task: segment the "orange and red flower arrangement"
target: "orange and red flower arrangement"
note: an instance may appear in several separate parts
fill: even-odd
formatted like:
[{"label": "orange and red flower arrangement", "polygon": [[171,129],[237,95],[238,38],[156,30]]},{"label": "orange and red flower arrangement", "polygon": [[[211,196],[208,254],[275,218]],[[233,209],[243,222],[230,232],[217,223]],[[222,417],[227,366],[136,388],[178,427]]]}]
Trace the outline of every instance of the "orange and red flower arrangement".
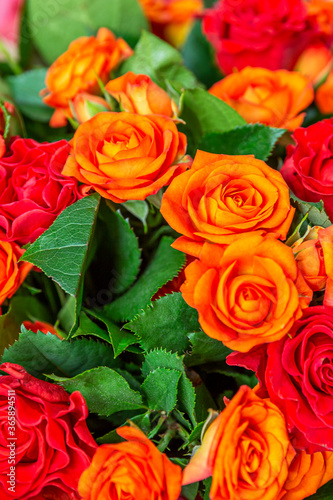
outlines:
[{"label": "orange and red flower arrangement", "polygon": [[[121,2],[115,2],[114,11],[101,0],[105,12],[81,5],[85,18],[70,30],[67,51],[44,40],[58,35],[63,15],[76,18],[75,7],[56,5],[45,39],[45,27],[36,15],[42,4],[36,0],[7,2],[11,9],[0,5],[0,50],[4,57],[0,94],[0,370],[0,499],[11,500],[303,500],[321,489],[321,499],[333,496],[333,89],[333,3],[329,0],[218,0],[214,3],[197,0],[132,0],[133,13]],[[20,38],[24,46],[24,27],[29,25],[31,58],[11,45]],[[33,87],[43,70],[43,89]],[[47,62],[45,70],[33,66]]]}]

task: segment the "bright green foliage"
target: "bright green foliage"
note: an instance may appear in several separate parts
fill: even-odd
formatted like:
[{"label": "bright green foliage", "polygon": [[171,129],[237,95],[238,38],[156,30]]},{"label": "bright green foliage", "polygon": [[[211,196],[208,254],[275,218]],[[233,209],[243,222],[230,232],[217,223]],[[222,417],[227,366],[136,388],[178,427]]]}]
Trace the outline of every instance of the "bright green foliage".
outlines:
[{"label": "bright green foliage", "polygon": [[93,195],[88,197],[83,198],[65,209],[57,218],[53,224],[28,248],[21,259],[29,262],[41,268],[47,276],[51,277],[55,281],[69,294],[75,296],[78,294],[85,259],[87,255],[90,237],[91,237],[100,199],[98,195]]},{"label": "bright green foliage", "polygon": [[223,361],[232,351],[223,344],[222,342],[212,338],[205,334],[205,333],[201,331],[199,332],[195,332],[188,335],[190,341],[192,345],[192,348],[190,352],[185,358],[185,362],[187,366],[193,366],[208,363]]},{"label": "bright green foliage", "polygon": [[64,387],[67,391],[71,393],[77,390],[81,392],[86,401],[90,412],[93,412],[99,415],[108,416],[120,411],[140,409],[143,408],[142,399],[140,394],[130,388],[125,378],[112,369],[102,366],[92,369],[80,374],[73,378],[67,379],[62,377],[48,376],[58,384]]},{"label": "bright green foliage", "polygon": [[103,273],[107,273],[109,277],[108,290],[112,295],[122,293],[128,289],[134,282],[139,272],[141,261],[141,253],[139,247],[137,238],[129,224],[128,220],[124,219],[119,211],[112,210],[102,201],[99,213],[99,217],[96,230],[96,237],[100,243],[99,248],[103,249],[103,254],[98,253],[97,256],[98,263],[101,268]]},{"label": "bright green foliage", "polygon": [[158,289],[176,276],[185,262],[185,258],[184,254],[174,249],[170,246],[173,241],[171,237],[163,237],[154,256],[145,270],[139,277],[133,286],[123,295],[109,305],[104,306],[104,314],[110,319],[116,322],[130,320],[151,302],[151,299]]},{"label": "bright green foliage", "polygon": [[240,155],[253,155],[258,159],[265,160],[269,157],[276,142],[283,134],[286,130],[269,127],[262,124],[249,124],[241,127],[237,127],[224,133],[209,133],[203,137],[199,145],[199,149],[213,153],[219,154]]},{"label": "bright green foliage", "polygon": [[19,338],[13,345],[6,349],[2,357],[2,362],[9,362],[21,365],[32,375],[38,377],[43,377],[43,374],[55,374],[68,377],[72,377],[87,370],[101,365],[111,367],[118,366],[114,359],[111,347],[106,344],[92,340],[84,339],[75,339],[70,342],[65,340],[61,340],[56,336],[50,333],[46,334],[42,332],[35,333],[24,329]]},{"label": "bright green foliage", "polygon": [[189,417],[193,426],[196,426],[196,419],[194,414],[195,402],[195,392],[191,382],[186,376],[183,361],[183,357],[179,357],[176,353],[171,353],[161,349],[156,349],[151,351],[146,355],[145,360],[142,366],[142,373],[145,378],[149,373],[154,371],[159,368],[163,368],[181,371],[181,376],[178,387],[178,400],[180,409],[185,411]]},{"label": "bright green foliage", "polygon": [[129,71],[140,74],[146,74],[160,86],[165,87],[165,80],[168,80],[180,83],[183,88],[191,88],[197,85],[197,81],[194,75],[182,65],[182,58],[179,52],[174,48],[151,33],[143,32],[139,41],[135,48],[135,52],[133,56],[124,62],[121,68],[121,73],[124,74]]},{"label": "bright green foliage", "polygon": [[116,357],[118,356],[131,345],[137,343],[137,339],[134,335],[130,333],[120,329],[120,327],[110,320],[102,313],[96,310],[90,311],[93,316],[103,322],[107,328],[109,335],[110,340],[112,344],[114,351],[114,356]]},{"label": "bright green foliage", "polygon": [[184,131],[190,135],[192,141],[197,147],[203,137],[208,134],[213,133],[221,133],[229,131],[238,126],[242,126],[246,124],[245,120],[232,108],[216,97],[201,89],[198,88],[194,89],[185,90],[181,102],[181,111],[180,116],[186,123]]},{"label": "bright green foliage", "polygon": [[173,410],[177,402],[177,388],[178,382],[182,374],[181,371],[164,368],[158,368],[148,374],[144,382],[141,387],[142,391],[146,398],[148,406],[151,410],[162,410],[169,413]]},{"label": "bright green foliage", "polygon": [[143,349],[148,351],[156,347],[165,349],[170,351],[182,353],[189,348],[189,342],[187,334],[201,329],[198,320],[198,315],[195,309],[188,306],[182,297],[181,293],[172,293],[156,300],[144,311],[130,322],[125,325],[126,328],[136,333],[140,339],[140,344]]}]

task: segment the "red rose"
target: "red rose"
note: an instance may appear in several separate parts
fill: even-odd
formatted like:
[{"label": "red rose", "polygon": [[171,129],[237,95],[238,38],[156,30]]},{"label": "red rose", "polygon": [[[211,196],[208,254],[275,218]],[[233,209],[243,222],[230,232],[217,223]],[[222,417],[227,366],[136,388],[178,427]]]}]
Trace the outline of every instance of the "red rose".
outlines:
[{"label": "red rose", "polygon": [[0,240],[14,241],[22,245],[33,241],[50,226],[61,211],[81,197],[76,179],[63,176],[61,172],[69,154],[69,144],[64,140],[52,143],[39,143],[31,139],[24,139],[16,137],[12,142],[7,152],[0,160]]},{"label": "red rose", "polygon": [[323,200],[326,212],[333,221],[333,119],[328,119],[316,123],[306,128],[299,128],[295,130],[294,135],[296,146],[289,146],[287,149],[287,158],[281,170],[281,173],[290,188],[296,196],[305,201],[316,202]]},{"label": "red rose", "polygon": [[279,341],[270,344],[264,347],[260,346],[245,354],[235,352],[228,356],[227,364],[243,366],[256,372],[261,385],[258,395],[262,397],[270,397],[271,401],[277,405],[285,415],[292,438],[292,443],[295,448],[306,449],[309,454],[318,451],[333,450],[333,379],[332,375],[333,357],[333,307],[315,306],[305,310],[302,318],[295,323],[289,334]]},{"label": "red rose", "polygon": [[[86,425],[88,410],[84,399],[78,391],[69,396],[64,389],[59,386],[39,380],[31,376],[19,365],[4,362],[0,368],[10,375],[0,377],[0,498],[4,500],[53,499],[66,500],[79,498],[76,491],[80,475],[89,465],[97,446]],[[15,413],[15,426],[10,418]],[[11,460],[14,460],[14,469],[11,469]]]},{"label": "red rose", "polygon": [[223,72],[231,73],[234,68],[241,69],[247,66],[265,67],[272,70],[281,69],[292,70],[301,53],[311,40],[315,30],[311,28],[307,18],[307,13],[304,2],[300,0],[219,0],[213,7],[205,12],[203,24],[203,31],[216,50],[217,61]]}]

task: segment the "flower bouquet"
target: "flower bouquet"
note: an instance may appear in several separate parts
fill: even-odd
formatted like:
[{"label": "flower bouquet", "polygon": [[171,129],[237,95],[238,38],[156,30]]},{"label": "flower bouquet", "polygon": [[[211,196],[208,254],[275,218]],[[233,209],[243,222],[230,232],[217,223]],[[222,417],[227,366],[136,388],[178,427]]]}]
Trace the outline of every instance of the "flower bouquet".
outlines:
[{"label": "flower bouquet", "polygon": [[44,0],[6,0],[0,8],[0,500],[331,500],[333,493],[333,4],[331,0]]}]

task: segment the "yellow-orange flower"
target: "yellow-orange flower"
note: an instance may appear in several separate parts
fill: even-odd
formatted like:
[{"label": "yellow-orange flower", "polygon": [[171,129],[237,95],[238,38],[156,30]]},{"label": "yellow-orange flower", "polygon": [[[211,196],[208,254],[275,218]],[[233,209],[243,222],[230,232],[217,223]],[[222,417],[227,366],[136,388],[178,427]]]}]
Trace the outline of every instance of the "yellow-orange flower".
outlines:
[{"label": "yellow-orange flower", "polygon": [[109,79],[111,70],[117,67],[123,60],[131,55],[133,51],[122,38],[116,39],[113,33],[106,28],[100,28],[96,36],[86,37],[81,37],[73,41],[69,46],[68,50],[64,53],[52,64],[47,73],[45,82],[47,87],[42,93],[47,94],[43,99],[46,104],[56,109],[51,120],[50,125],[56,127],[66,125],[68,117],[72,117],[70,106],[70,102],[79,92],[98,93],[99,89],[98,78],[105,84]]},{"label": "yellow-orange flower", "polygon": [[10,242],[0,241],[0,304],[2,304],[6,298],[11,298],[20,286],[33,266],[26,262],[18,262],[23,253],[23,252],[19,246]]},{"label": "yellow-orange flower", "polygon": [[208,428],[204,435],[202,445],[194,455],[183,473],[183,484],[189,484],[203,479],[212,475],[212,482],[209,496],[210,500],[256,500],[260,499],[271,500],[276,500],[283,486],[288,474],[288,468],[295,454],[287,433],[286,424],[283,414],[271,401],[261,399],[247,386],[242,386],[226,407]]},{"label": "yellow-orange flower", "polygon": [[170,461],[165,454],[161,453],[156,447],[139,429],[131,427],[117,428],[117,433],[128,441],[117,444],[106,444],[99,447],[96,452],[89,467],[80,477],[78,491],[83,500],[141,500],[177,500],[180,494],[181,486],[181,468]]},{"label": "yellow-orange flower", "polygon": [[127,72],[126,74],[118,78],[109,81],[105,87],[106,91],[119,102],[121,107],[124,111],[136,113],[144,115],[151,114],[161,114],[169,117],[173,117],[172,101],[167,93],[150,79],[147,75],[135,74],[132,72]]},{"label": "yellow-orange flower", "polygon": [[200,324],[204,332],[211,337],[222,341],[226,346],[238,351],[246,352],[257,345],[278,340],[288,333],[294,322],[302,316],[302,309],[307,307],[312,297],[312,292],[298,270],[291,248],[274,238],[253,233],[247,240],[237,240],[229,245],[222,246],[204,243],[200,257],[185,268],[186,281],[180,289],[186,302],[198,311]]},{"label": "yellow-orange flower", "polygon": [[318,42],[313,44],[306,48],[299,58],[295,66],[295,71],[298,71],[310,79],[315,85],[319,83],[329,72],[333,65],[333,56],[331,51],[323,42]]},{"label": "yellow-orange flower", "polygon": [[315,493],[321,486],[325,484],[333,478],[333,452],[318,452],[311,454],[302,451],[297,453],[289,467],[288,476],[278,500],[302,500]]},{"label": "yellow-orange flower", "polygon": [[279,172],[271,168],[262,161],[250,156],[235,156],[214,154],[198,151],[191,168],[174,179],[164,194],[160,211],[172,228],[183,235],[172,246],[191,255],[198,256],[202,246],[205,241],[222,244],[230,243],[238,239],[247,239],[254,230],[262,235],[270,233],[277,238],[285,239],[294,214],[294,209],[290,207],[289,189]]},{"label": "yellow-orange flower", "polygon": [[327,305],[333,305],[333,225],[326,228],[318,226],[313,226],[305,237],[301,238],[294,243],[293,249],[298,267],[300,269],[305,280],[313,291],[319,291],[326,288],[324,302]]},{"label": "yellow-orange flower", "polygon": [[202,0],[139,0],[146,16],[151,23],[153,33],[163,38],[175,46],[179,46],[183,43],[191,28],[194,16],[203,10],[204,5]]},{"label": "yellow-orange flower", "polygon": [[319,110],[323,114],[333,114],[333,69],[329,74],[325,82],[317,89],[315,98],[315,102]]},{"label": "yellow-orange flower", "polygon": [[112,200],[117,203],[121,203],[127,200],[143,200],[148,196],[156,193],[162,187],[168,184],[174,176],[184,171],[188,165],[179,162],[186,152],[186,136],[178,131],[172,119],[161,115],[141,115],[125,112],[102,112],[80,125],[70,143],[71,147],[70,155],[62,171],[63,175],[72,176],[92,188],[104,197]]},{"label": "yellow-orange flower", "polygon": [[314,96],[314,92],[310,80],[302,74],[285,70],[272,71],[262,68],[247,67],[240,71],[229,75],[212,86],[209,92],[224,101],[233,108],[249,123],[259,122],[273,127],[284,128],[292,130],[302,125],[305,113],[300,113],[312,103]]}]

